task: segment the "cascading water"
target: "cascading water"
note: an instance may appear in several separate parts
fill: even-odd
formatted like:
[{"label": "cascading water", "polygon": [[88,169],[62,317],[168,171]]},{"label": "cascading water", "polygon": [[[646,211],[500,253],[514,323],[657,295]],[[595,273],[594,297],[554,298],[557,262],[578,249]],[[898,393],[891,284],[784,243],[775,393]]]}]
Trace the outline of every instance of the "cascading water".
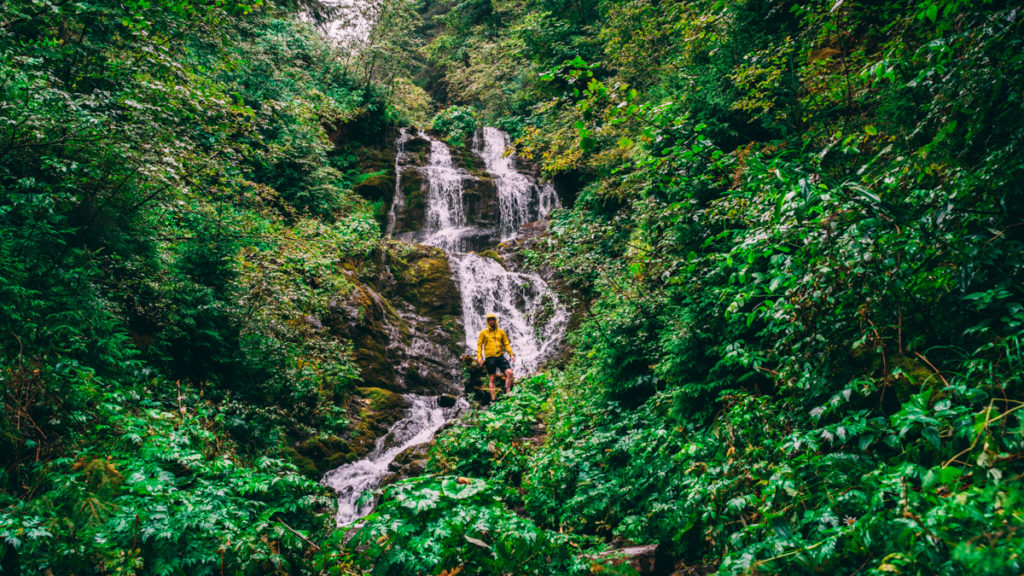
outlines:
[{"label": "cascading water", "polygon": [[386,232],[388,236],[393,235],[395,227],[401,208],[404,203],[404,198],[401,185],[401,166],[407,159],[407,154],[405,149],[405,145],[412,137],[407,128],[401,128],[399,136],[396,142],[396,156],[395,165],[396,181],[394,193],[394,200],[388,213],[387,220],[387,227]]},{"label": "cascading water", "polygon": [[377,488],[395,457],[409,447],[430,441],[438,429],[458,411],[464,407],[464,402],[447,409],[439,407],[436,397],[408,394],[403,396],[408,404],[406,416],[392,426],[388,433],[377,440],[375,447],[364,459],[345,465],[328,472],[322,480],[323,484],[333,489],[338,495],[337,524],[342,525],[355,521],[372,511],[375,502],[369,501],[360,503],[359,499],[365,492]]},{"label": "cascading water", "polygon": [[464,239],[474,234],[477,229],[466,226],[466,217],[462,198],[465,180],[471,177],[466,171],[458,169],[454,165],[450,151],[444,143],[420,131],[419,137],[429,141],[430,149],[427,165],[422,171],[427,182],[427,207],[424,228],[428,235],[422,239],[422,243],[438,247],[449,253],[463,249]]},{"label": "cascading water", "polygon": [[[463,252],[473,239],[493,237],[495,231],[468,226],[463,199],[465,183],[475,177],[454,165],[451,152],[445,144],[420,130],[415,137],[430,142],[430,151],[426,166],[418,167],[407,166],[406,144],[414,137],[403,128],[396,142],[396,184],[394,200],[388,215],[388,233],[393,236],[405,202],[401,186],[403,170],[418,170],[426,182],[427,204],[422,231],[401,237],[442,248],[448,254],[453,272],[460,286],[467,348],[475,355],[477,334],[485,327],[484,315],[493,312],[499,316],[499,324],[507,333],[518,361],[514,368],[518,377],[537,369],[544,360],[550,357],[561,341],[569,316],[555,294],[538,275],[508,270],[496,260],[470,252]],[[322,482],[337,491],[339,499],[338,524],[345,524],[359,519],[372,509],[372,503],[357,504],[361,494],[378,487],[395,457],[409,447],[429,441],[444,422],[467,404],[461,398],[451,410],[438,408],[436,397],[405,395],[409,407],[407,415],[379,440],[375,449],[364,459],[341,467],[328,473]],[[500,217],[496,236],[504,241],[515,238],[522,225],[545,217],[557,204],[557,197],[551,185],[541,185],[528,176],[517,171],[512,157],[507,155],[508,135],[494,128],[484,128],[475,138],[473,149],[481,158],[497,189]]]},{"label": "cascading water", "polygon": [[[443,231],[464,227],[466,222],[462,199],[463,183],[466,174],[454,166],[450,151],[446,145],[440,141],[433,138],[429,139],[431,146],[428,165],[425,169],[428,183],[428,199],[426,219],[426,228],[433,231]],[[421,137],[426,137],[425,133],[421,133]]]},{"label": "cascading water", "polygon": [[453,263],[462,293],[463,315],[468,347],[475,352],[477,336],[485,326],[484,315],[494,312],[500,319],[500,326],[507,334],[518,361],[513,370],[520,375],[535,371],[544,359],[548,358],[561,341],[568,319],[568,314],[555,295],[538,275],[507,271],[501,264],[489,258],[472,253],[454,255]]},{"label": "cascading water", "polygon": [[491,127],[485,127],[475,137],[474,148],[478,155],[483,159],[488,172],[494,176],[498,194],[500,215],[500,237],[503,242],[515,237],[522,225],[542,218],[557,206],[558,200],[554,188],[549,183],[542,185],[516,169],[514,159],[511,155],[505,154],[509,146],[509,136],[502,131]]}]

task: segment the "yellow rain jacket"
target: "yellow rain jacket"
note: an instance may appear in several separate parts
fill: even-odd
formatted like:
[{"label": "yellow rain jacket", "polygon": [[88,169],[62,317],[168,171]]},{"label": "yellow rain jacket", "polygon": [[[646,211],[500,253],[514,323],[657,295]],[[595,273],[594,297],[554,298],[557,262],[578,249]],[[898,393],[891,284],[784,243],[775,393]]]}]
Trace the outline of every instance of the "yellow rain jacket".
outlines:
[{"label": "yellow rain jacket", "polygon": [[481,331],[478,338],[477,353],[477,358],[496,357],[502,355],[504,348],[511,356],[515,356],[514,352],[511,350],[509,340],[505,332],[499,328],[492,329],[488,327]]}]

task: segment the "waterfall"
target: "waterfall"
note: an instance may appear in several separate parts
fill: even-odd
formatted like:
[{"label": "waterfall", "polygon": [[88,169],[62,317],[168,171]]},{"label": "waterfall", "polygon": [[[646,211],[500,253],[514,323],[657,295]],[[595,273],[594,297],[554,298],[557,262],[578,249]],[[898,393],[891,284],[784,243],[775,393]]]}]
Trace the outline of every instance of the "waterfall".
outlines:
[{"label": "waterfall", "polygon": [[409,133],[407,128],[401,128],[399,136],[396,141],[395,180],[394,198],[387,216],[387,223],[386,234],[391,237],[394,233],[394,228],[404,202],[404,196],[402,192],[401,181],[402,166],[408,159],[405,148],[406,143],[413,138]]},{"label": "waterfall", "polygon": [[472,253],[454,255],[453,262],[462,293],[463,313],[468,348],[475,351],[478,333],[486,326],[484,315],[494,312],[499,318],[499,326],[507,333],[518,363],[512,367],[519,376],[535,371],[560,342],[568,320],[568,314],[555,295],[539,275],[507,271],[501,264],[489,258]]},{"label": "waterfall", "polygon": [[420,136],[429,139],[431,148],[425,173],[428,183],[428,205],[426,219],[426,228],[433,231],[444,231],[463,227],[466,221],[462,199],[464,172],[454,167],[450,151],[444,142],[431,138],[421,131]]},{"label": "waterfall", "polygon": [[423,227],[428,236],[421,239],[422,243],[438,247],[450,253],[464,248],[464,238],[474,233],[477,229],[465,227],[466,217],[462,200],[464,180],[471,178],[468,173],[455,167],[448,147],[442,142],[420,131],[418,136],[430,142],[430,152],[426,166],[421,170],[427,182],[427,210]]},{"label": "waterfall", "polygon": [[335,491],[338,496],[337,524],[341,525],[351,523],[372,511],[374,503],[370,501],[359,503],[360,496],[370,490],[376,489],[388,471],[388,467],[398,454],[410,447],[430,441],[438,429],[454,414],[465,407],[464,399],[453,408],[440,408],[436,397],[407,394],[403,396],[408,404],[406,415],[392,426],[388,433],[377,440],[374,448],[364,459],[350,463],[328,472],[321,482]]},{"label": "waterfall", "polygon": [[547,215],[553,208],[557,207],[557,196],[553,187],[549,184],[540,185],[534,180],[516,169],[513,157],[507,153],[509,146],[509,138],[507,134],[495,128],[485,127],[475,137],[474,148],[478,155],[483,159],[488,172],[494,177],[498,193],[500,216],[500,237],[503,242],[515,237],[523,224],[535,221]]},{"label": "waterfall", "polygon": [[[463,199],[466,182],[476,178],[468,172],[455,166],[450,149],[443,143],[421,130],[414,136],[406,129],[401,130],[396,142],[396,181],[394,198],[388,214],[388,235],[395,236],[406,200],[401,189],[403,171],[416,169],[425,180],[426,206],[422,230],[396,237],[438,247],[448,254],[453,274],[460,286],[467,353],[475,355],[477,336],[485,326],[484,315],[495,312],[499,319],[499,325],[508,335],[518,362],[513,367],[518,378],[535,370],[552,355],[560,343],[568,321],[568,313],[540,275],[508,269],[496,259],[465,251],[478,238],[497,238],[504,242],[516,238],[522,225],[544,218],[557,204],[557,197],[551,184],[542,185],[516,169],[514,158],[508,154],[509,138],[503,131],[487,127],[474,136],[473,151],[480,157],[495,186],[499,208],[497,231],[468,226]],[[339,498],[338,525],[358,520],[372,509],[372,502],[358,503],[361,494],[378,487],[394,458],[406,448],[429,441],[444,422],[468,404],[462,398],[453,409],[443,410],[437,406],[436,397],[404,395],[409,405],[408,414],[379,440],[374,450],[364,459],[328,472],[322,482],[336,491]],[[425,166],[410,166],[405,144],[414,138],[429,142],[430,152]]]}]

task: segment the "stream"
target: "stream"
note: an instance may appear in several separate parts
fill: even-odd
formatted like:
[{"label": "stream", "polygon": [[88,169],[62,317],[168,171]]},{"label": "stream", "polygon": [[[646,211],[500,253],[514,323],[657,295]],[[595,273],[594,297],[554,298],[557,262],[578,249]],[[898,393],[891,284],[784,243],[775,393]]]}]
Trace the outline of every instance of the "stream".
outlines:
[{"label": "stream", "polygon": [[[470,250],[496,249],[498,243],[516,239],[523,225],[543,219],[559,203],[554,188],[517,169],[514,156],[505,154],[509,147],[509,135],[489,126],[475,133],[471,152],[480,158],[496,191],[500,217],[494,229],[468,225],[463,199],[466,183],[479,178],[455,164],[448,146],[421,130],[402,128],[396,141],[396,184],[393,202],[388,214],[387,236],[437,247],[445,251],[460,290],[467,353],[475,355],[477,335],[485,326],[484,315],[493,312],[499,317],[499,326],[506,331],[518,361],[513,367],[517,378],[534,371],[555,352],[563,337],[568,320],[568,312],[542,278],[536,274],[508,269],[495,259]],[[372,512],[374,501],[359,501],[362,495],[379,487],[395,457],[410,447],[429,442],[444,423],[469,406],[461,397],[452,408],[440,408],[437,396],[404,394],[408,406],[405,416],[377,441],[374,449],[363,459],[329,471],[321,481],[338,494],[337,524],[349,524]],[[426,188],[426,207],[422,230],[396,235],[396,224],[405,201],[402,191],[403,172],[418,170]],[[406,146],[414,137],[429,142],[429,153],[424,166],[410,165]]]}]

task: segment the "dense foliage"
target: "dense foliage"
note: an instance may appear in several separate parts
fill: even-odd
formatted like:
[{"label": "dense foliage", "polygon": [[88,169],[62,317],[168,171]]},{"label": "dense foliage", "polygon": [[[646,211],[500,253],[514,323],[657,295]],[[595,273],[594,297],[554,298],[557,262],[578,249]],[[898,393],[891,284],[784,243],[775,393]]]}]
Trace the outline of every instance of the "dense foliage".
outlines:
[{"label": "dense foliage", "polygon": [[[1018,574],[1024,572],[1022,523],[1024,341],[1024,141],[1022,17],[1017,5],[999,0],[816,1],[736,0],[383,0],[364,3],[375,26],[356,48],[338,51],[306,21],[331,11],[319,2],[8,0],[0,8],[0,530],[0,573],[256,573],[501,574],[630,573],[594,561],[602,544],[651,543],[683,573]],[[378,248],[383,209],[351,191],[382,172],[358,164],[369,146],[387,146],[388,127],[433,121],[432,128],[456,147],[482,122],[512,131],[518,150],[555,181],[565,204],[526,261],[553,270],[576,313],[569,360],[441,433],[425,475],[384,488],[379,506],[352,538],[333,527],[330,496],[292,461],[299,442],[344,435],[359,377],[349,342],[325,329],[318,319],[352,292]]]},{"label": "dense foliage", "polygon": [[344,401],[358,377],[347,342],[323,333],[310,321],[353,288],[338,259],[359,263],[377,244],[379,232],[369,205],[349,190],[358,174],[353,154],[331,143],[327,133],[346,127],[372,137],[392,121],[379,88],[352,75],[319,33],[288,10],[258,2],[79,2],[12,0],[0,8],[0,344],[3,409],[0,419],[0,556],[5,573],[181,573],[315,571],[337,561],[302,534],[326,534],[333,523],[330,496],[283,457],[282,444],[346,429]]},{"label": "dense foliage", "polygon": [[547,424],[540,447],[503,437],[494,448],[465,430],[449,432],[434,454],[444,472],[513,482],[520,487],[525,512],[542,527],[661,545],[682,565],[716,567],[721,573],[1016,574],[1021,572],[1022,378],[1024,232],[1021,207],[1024,57],[1019,9],[1010,2],[690,2],[537,0],[525,2],[462,1],[447,14],[445,31],[430,45],[450,96],[518,130],[521,151],[537,160],[575,202],[554,217],[552,241],[533,261],[555,266],[585,317],[571,338],[575,356],[564,372],[553,373],[549,399],[539,407],[525,406],[484,429],[503,429],[526,417]]},{"label": "dense foliage", "polygon": [[447,142],[456,146],[464,146],[477,128],[477,120],[473,109],[466,106],[453,106],[437,112],[432,121],[432,129],[440,133]]},{"label": "dense foliage", "polygon": [[516,574],[520,575],[587,574],[589,566],[585,560],[574,555],[567,536],[538,528],[532,521],[517,516],[498,495],[502,490],[482,480],[449,476],[426,476],[396,484],[386,490],[385,497],[357,534],[354,544],[361,546],[361,561],[373,567],[373,574],[402,575],[456,570],[474,574]]}]

